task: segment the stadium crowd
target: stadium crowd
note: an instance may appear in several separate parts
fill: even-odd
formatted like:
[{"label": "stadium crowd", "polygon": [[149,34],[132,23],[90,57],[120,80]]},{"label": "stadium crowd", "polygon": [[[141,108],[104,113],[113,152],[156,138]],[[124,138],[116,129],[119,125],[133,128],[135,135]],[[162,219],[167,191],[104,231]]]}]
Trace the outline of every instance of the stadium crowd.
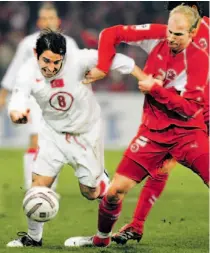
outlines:
[{"label": "stadium crowd", "polygon": [[[80,48],[97,48],[97,42],[100,31],[106,27],[118,24],[138,24],[155,22],[156,23],[166,23],[168,13],[164,8],[165,2],[145,2],[141,1],[133,2],[122,1],[111,2],[107,1],[99,2],[82,2],[60,1],[54,3],[62,20],[61,29],[68,35],[69,35],[75,39]],[[20,1],[16,2],[0,2],[0,9],[0,80],[1,80],[15,52],[18,43],[27,35],[36,31],[37,10],[39,9],[43,2],[35,1],[30,2]],[[98,90],[115,91],[128,91],[137,90],[136,80],[128,75],[123,77],[116,74],[94,85],[94,89]],[[140,55],[138,48],[122,45],[120,47],[120,51],[125,54],[134,58],[139,66],[143,67],[147,55],[142,51]]]}]

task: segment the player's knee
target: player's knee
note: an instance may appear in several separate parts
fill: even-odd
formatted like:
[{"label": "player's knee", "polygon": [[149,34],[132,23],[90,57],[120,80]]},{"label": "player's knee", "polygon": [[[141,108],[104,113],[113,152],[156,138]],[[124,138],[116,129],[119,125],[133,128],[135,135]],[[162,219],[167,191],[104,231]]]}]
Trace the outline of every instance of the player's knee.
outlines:
[{"label": "player's knee", "polygon": [[98,196],[97,189],[95,188],[86,188],[86,189],[81,191],[82,196],[89,200],[95,200]]},{"label": "player's knee", "polygon": [[176,163],[176,160],[174,159],[168,159],[170,160],[166,160],[163,165],[161,169],[160,167],[160,172],[164,174],[170,174],[171,170],[175,167]]},{"label": "player's knee", "polygon": [[42,186],[51,187],[52,183],[53,185],[54,179],[53,177],[48,177],[35,174],[33,174],[32,177],[32,187],[35,186]]},{"label": "player's knee", "polygon": [[117,204],[118,202],[123,200],[123,199],[127,193],[127,192],[124,188],[116,187],[115,188],[111,187],[108,191],[106,195],[107,199],[108,202],[112,204]]}]

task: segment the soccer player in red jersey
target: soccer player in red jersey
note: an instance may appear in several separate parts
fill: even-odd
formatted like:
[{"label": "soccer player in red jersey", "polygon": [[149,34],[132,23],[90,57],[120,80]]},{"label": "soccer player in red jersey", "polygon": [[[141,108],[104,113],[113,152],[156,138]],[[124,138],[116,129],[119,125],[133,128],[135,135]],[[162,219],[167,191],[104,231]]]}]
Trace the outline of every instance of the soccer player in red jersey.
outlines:
[{"label": "soccer player in red jersey", "polygon": [[[173,158],[165,161],[156,178],[148,177],[140,194],[138,202],[133,216],[133,220],[128,224],[122,227],[119,232],[112,236],[112,240],[113,240],[119,243],[126,243],[130,239],[140,240],[143,234],[144,224],[149,213],[157,199],[159,198],[166,185],[170,172],[177,162]],[[92,77],[89,72],[90,78],[102,78],[104,74],[107,70],[115,51],[115,45],[121,42],[133,43],[137,44],[139,40],[141,41],[144,34],[152,33],[155,39],[166,37],[166,33],[167,25],[150,24],[150,29],[147,29],[147,25],[140,26],[136,28],[133,26],[123,27],[125,26],[117,26],[105,29],[101,36],[99,47],[100,48],[99,52],[101,56],[97,67],[105,71],[101,73],[99,69],[92,69]],[[194,33],[193,41],[200,47],[206,51],[209,55],[209,18],[204,16],[203,18],[199,18]],[[167,9],[170,11],[178,5],[181,4],[187,5],[197,10],[200,15],[202,12],[200,3],[195,1],[191,2],[172,1],[168,3]],[[204,92],[205,102],[203,113],[204,117],[204,122],[209,130],[209,85],[207,85]],[[98,74],[98,76],[94,76],[94,74]],[[108,43],[106,42],[108,37]]]},{"label": "soccer player in red jersey", "polygon": [[[145,93],[145,99],[142,123],[137,134],[134,138],[126,151],[118,167],[106,196],[102,200],[99,207],[98,224],[98,231],[96,236],[90,238],[78,237],[68,239],[65,243],[66,246],[82,246],[86,245],[105,246],[109,246],[112,229],[120,214],[122,206],[122,201],[127,192],[146,177],[151,177],[151,189],[156,188],[152,183],[154,180],[167,182],[162,177],[168,177],[167,173],[160,173],[160,168],[164,167],[164,163],[169,157],[173,157],[182,164],[188,167],[201,177],[205,184],[209,185],[209,159],[208,138],[206,134],[206,128],[203,117],[204,91],[208,78],[208,55],[202,48],[193,41],[200,18],[197,11],[188,6],[177,6],[170,14],[168,26],[160,25],[126,26],[118,26],[105,30],[101,35],[99,49],[99,61],[98,68],[106,72],[108,72],[110,62],[115,54],[115,50],[114,46],[122,41],[127,42],[131,41],[138,44],[148,52],[149,56],[144,70],[148,77],[139,82],[139,89]],[[140,235],[138,230],[133,237],[133,231],[127,231],[125,241],[119,241],[124,244],[129,239],[141,239],[135,235]],[[157,78],[163,81],[162,85],[155,83],[153,78]],[[198,62],[202,62],[202,66],[198,64]],[[89,79],[93,73],[90,73]]]}]

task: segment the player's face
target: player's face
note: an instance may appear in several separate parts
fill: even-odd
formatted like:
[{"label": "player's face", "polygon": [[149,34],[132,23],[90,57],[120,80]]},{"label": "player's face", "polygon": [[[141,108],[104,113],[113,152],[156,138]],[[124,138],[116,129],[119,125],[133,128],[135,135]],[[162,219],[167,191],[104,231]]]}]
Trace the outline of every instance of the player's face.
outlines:
[{"label": "player's face", "polygon": [[170,17],[168,22],[167,37],[169,47],[174,51],[172,52],[179,52],[186,48],[191,41],[192,37],[192,33],[190,31],[190,27],[189,23],[187,19],[184,15],[179,13],[175,13]]},{"label": "player's face", "polygon": [[53,10],[46,10],[44,9],[40,11],[39,15],[39,19],[37,21],[37,25],[41,31],[43,29],[50,28],[52,30],[57,30],[59,28],[60,24],[61,23],[59,17],[58,19],[57,13]]},{"label": "player's face", "polygon": [[51,78],[52,77],[58,73],[62,65],[63,60],[63,56],[59,54],[56,54],[49,50],[45,51],[40,55],[40,56],[38,60],[38,64],[39,64],[42,75],[47,78]]}]

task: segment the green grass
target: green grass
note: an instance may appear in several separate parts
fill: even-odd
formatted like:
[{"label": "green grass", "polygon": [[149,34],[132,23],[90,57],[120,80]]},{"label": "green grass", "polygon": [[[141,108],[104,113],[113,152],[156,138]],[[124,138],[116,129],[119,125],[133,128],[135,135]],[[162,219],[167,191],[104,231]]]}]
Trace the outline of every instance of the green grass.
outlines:
[{"label": "green grass", "polygon": [[[60,208],[60,212],[54,220],[45,224],[44,235],[44,243],[43,248],[39,249],[28,248],[22,249],[15,248],[13,249],[5,247],[6,243],[15,237],[18,231],[27,231],[26,221],[21,206],[24,193],[22,188],[23,180],[22,159],[23,151],[19,150],[0,150],[0,166],[1,170],[0,185],[0,253],[38,252],[43,253],[58,252],[117,253],[121,252],[126,253],[207,253],[209,248],[208,241],[208,193],[207,189],[199,178],[189,170],[178,165],[176,169],[173,171],[163,195],[154,207],[146,223],[144,236],[141,243],[130,242],[125,246],[113,244],[108,248],[104,249],[88,248],[79,248],[67,249],[63,247],[64,240],[72,236],[87,235],[91,235],[95,233],[97,225],[97,202],[84,199],[80,194],[78,184],[71,167],[65,167],[61,174],[58,187],[58,191],[61,195]],[[114,230],[118,229],[130,220],[141,186],[138,186],[128,194],[125,200],[121,216]],[[116,167],[122,156],[122,152],[106,152],[106,165],[112,176]]]}]

